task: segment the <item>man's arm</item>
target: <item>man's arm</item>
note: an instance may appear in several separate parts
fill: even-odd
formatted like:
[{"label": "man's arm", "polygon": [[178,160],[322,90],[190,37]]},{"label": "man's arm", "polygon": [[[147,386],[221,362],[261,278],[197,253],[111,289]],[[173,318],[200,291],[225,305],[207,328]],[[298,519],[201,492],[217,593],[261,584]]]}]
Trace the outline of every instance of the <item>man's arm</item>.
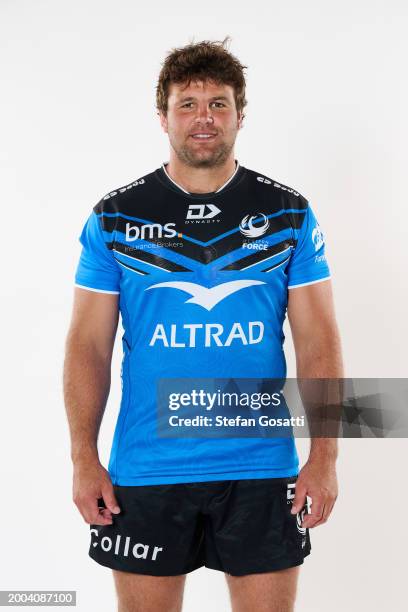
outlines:
[{"label": "man's arm", "polygon": [[[340,338],[335,317],[331,280],[324,281],[288,290],[288,319],[290,324],[296,355],[297,379],[312,379],[316,378],[340,380],[344,377]],[[309,458],[299,475],[292,512],[298,512],[303,506],[308,494],[312,499],[312,511],[303,522],[304,527],[313,527],[326,522],[337,497],[337,481],[335,467],[338,450],[337,438],[320,438],[312,437]],[[334,399],[340,403],[340,396]]]},{"label": "man's arm", "polygon": [[[110,389],[110,378],[111,362],[119,315],[118,306],[118,294],[108,294],[75,287],[74,301],[72,318],[66,341],[63,380],[65,406],[69,425],[71,441],[71,456],[74,468],[73,491],[73,499],[86,522],[96,524],[108,524],[112,522],[111,514],[118,505],[115,498],[111,481],[108,473],[99,462],[97,443],[99,430]],[[103,497],[107,509],[99,513],[97,499]]]}]

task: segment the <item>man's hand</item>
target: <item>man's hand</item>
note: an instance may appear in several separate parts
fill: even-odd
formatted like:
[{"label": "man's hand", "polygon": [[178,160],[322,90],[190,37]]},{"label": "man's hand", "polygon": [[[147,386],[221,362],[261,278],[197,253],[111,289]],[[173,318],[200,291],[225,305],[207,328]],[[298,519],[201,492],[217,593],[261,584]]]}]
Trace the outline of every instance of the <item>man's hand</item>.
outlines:
[{"label": "man's hand", "polygon": [[310,514],[305,515],[301,526],[304,528],[313,528],[326,522],[332,510],[338,495],[338,488],[335,464],[335,460],[324,458],[309,458],[308,462],[304,466],[300,472],[296,483],[295,496],[292,507],[291,513],[295,514],[301,510],[305,504],[307,495],[312,498],[311,510]]},{"label": "man's hand", "polygon": [[[84,519],[88,524],[107,525],[112,524],[112,513],[117,514],[121,511],[115,497],[112,483],[108,471],[96,460],[74,464],[73,491],[73,500]],[[98,498],[103,498],[106,508],[98,508]]]}]

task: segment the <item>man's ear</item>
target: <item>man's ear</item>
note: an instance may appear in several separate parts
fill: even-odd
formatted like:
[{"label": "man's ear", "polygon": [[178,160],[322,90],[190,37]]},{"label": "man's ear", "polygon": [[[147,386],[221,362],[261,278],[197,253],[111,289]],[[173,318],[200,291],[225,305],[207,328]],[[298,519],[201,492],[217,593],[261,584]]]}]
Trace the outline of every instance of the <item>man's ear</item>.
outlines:
[{"label": "man's ear", "polygon": [[169,132],[168,131],[168,126],[167,115],[162,112],[163,111],[158,111],[158,113],[157,113],[159,116],[161,126],[165,133]]},{"label": "man's ear", "polygon": [[243,126],[243,124],[244,114],[241,112],[239,112],[238,115],[238,127],[240,130]]}]

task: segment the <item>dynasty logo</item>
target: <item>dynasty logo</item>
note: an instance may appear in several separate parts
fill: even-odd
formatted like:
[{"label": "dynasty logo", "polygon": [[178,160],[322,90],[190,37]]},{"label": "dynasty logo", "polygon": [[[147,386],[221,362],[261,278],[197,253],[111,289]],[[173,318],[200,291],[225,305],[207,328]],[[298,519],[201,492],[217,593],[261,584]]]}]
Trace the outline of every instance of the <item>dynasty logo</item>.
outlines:
[{"label": "dynasty logo", "polygon": [[212,204],[190,204],[188,208],[186,219],[185,223],[210,223],[219,222],[221,219],[213,219],[222,212],[216,205]]}]

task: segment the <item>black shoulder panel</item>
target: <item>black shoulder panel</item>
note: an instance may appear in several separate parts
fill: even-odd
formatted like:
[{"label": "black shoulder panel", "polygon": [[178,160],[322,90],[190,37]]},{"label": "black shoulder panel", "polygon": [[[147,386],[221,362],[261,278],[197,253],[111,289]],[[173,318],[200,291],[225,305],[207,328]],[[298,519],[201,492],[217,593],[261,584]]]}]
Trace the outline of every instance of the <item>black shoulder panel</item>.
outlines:
[{"label": "black shoulder panel", "polygon": [[152,178],[155,172],[152,172],[127,184],[113,190],[108,193],[95,205],[93,209],[96,214],[99,214],[103,212],[108,213],[115,213],[126,209],[126,204],[130,201],[134,201],[136,194],[136,190],[144,190],[151,188]]}]

